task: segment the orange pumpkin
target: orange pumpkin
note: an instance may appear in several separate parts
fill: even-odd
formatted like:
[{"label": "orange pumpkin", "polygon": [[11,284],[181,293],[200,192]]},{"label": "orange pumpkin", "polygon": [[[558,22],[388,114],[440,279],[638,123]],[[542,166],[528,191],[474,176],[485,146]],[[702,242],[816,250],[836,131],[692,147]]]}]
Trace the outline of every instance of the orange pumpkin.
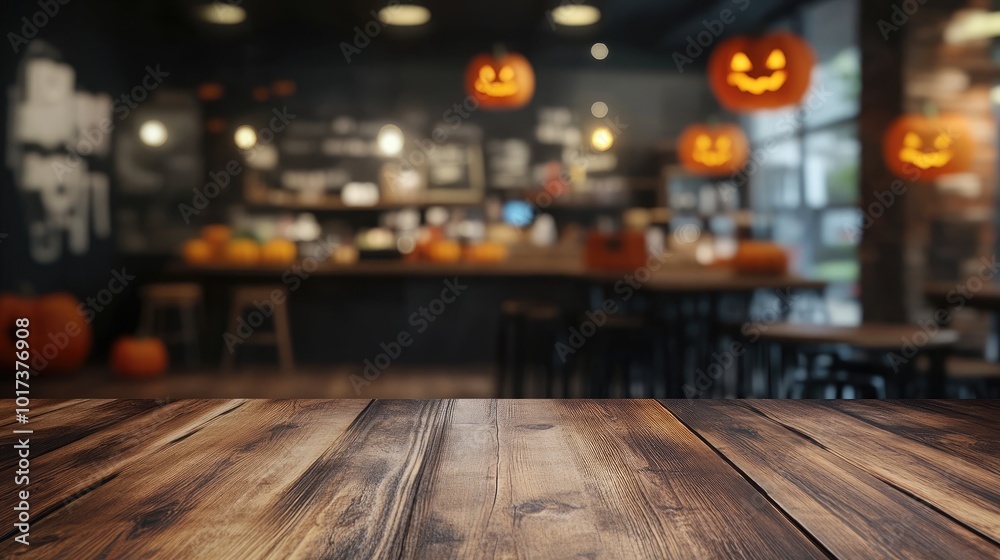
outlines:
[{"label": "orange pumpkin", "polygon": [[708,67],[709,81],[717,99],[727,109],[744,112],[776,108],[799,103],[810,85],[812,69],[815,63],[815,56],[810,46],[801,38],[789,32],[778,32],[760,37],[737,36],[722,42],[712,53]]},{"label": "orange pumpkin", "polygon": [[111,368],[116,374],[126,377],[141,379],[157,377],[163,374],[166,370],[169,362],[167,350],[163,342],[155,338],[121,337],[113,345],[110,357]]},{"label": "orange pumpkin", "polygon": [[426,249],[428,259],[433,262],[442,263],[452,263],[457,262],[461,259],[462,251],[460,244],[452,240],[439,240],[429,243]]},{"label": "orange pumpkin", "polygon": [[899,117],[886,131],[883,142],[883,155],[888,168],[899,177],[911,180],[931,180],[944,175],[970,170],[975,147],[969,125],[963,116],[955,114],[929,115],[911,114]]},{"label": "orange pumpkin", "polygon": [[707,125],[703,124],[695,124],[685,128],[678,141],[678,158],[686,170],[696,175],[728,175],[739,171],[746,162],[749,154],[748,140],[740,127],[734,124]]},{"label": "orange pumpkin", "polygon": [[80,310],[80,302],[73,296],[67,293],[56,293],[33,298],[7,294],[0,295],[0,350],[7,359],[11,359],[16,351],[17,329],[15,321],[21,318],[28,318],[28,365],[41,373],[64,374],[71,373],[80,367],[88,357],[92,341],[92,332],[90,324]]},{"label": "orange pumpkin", "polygon": [[228,263],[237,265],[250,266],[258,264],[261,258],[261,249],[257,242],[251,239],[235,239],[226,244],[225,249],[225,259]]},{"label": "orange pumpkin", "polygon": [[488,109],[517,108],[524,106],[532,99],[535,87],[535,76],[531,65],[523,55],[515,53],[506,53],[499,56],[484,54],[474,57],[467,67],[465,77],[467,93],[479,102],[480,107]]},{"label": "orange pumpkin", "polygon": [[295,244],[289,240],[277,238],[269,241],[264,244],[261,249],[261,259],[265,264],[286,265],[294,263],[297,256],[297,249]]},{"label": "orange pumpkin", "polygon": [[508,251],[506,246],[496,243],[485,242],[474,245],[466,246],[464,253],[464,259],[470,262],[481,263],[495,263],[505,261],[508,255]]},{"label": "orange pumpkin", "polygon": [[204,101],[215,101],[221,99],[224,94],[224,88],[222,84],[212,82],[200,84],[197,88],[197,96]]},{"label": "orange pumpkin", "polygon": [[277,97],[285,97],[293,95],[297,89],[296,83],[291,80],[284,79],[275,81],[272,85],[272,92]]},{"label": "orange pumpkin", "polygon": [[744,274],[769,275],[781,275],[786,273],[788,268],[788,255],[782,247],[774,243],[761,241],[741,241],[731,263],[733,268],[737,273]]},{"label": "orange pumpkin", "polygon": [[201,228],[201,236],[210,246],[212,250],[214,258],[220,258],[224,257],[226,244],[231,240],[232,234],[231,229],[227,226],[219,224],[208,225]]},{"label": "orange pumpkin", "polygon": [[210,263],[214,260],[215,253],[211,245],[206,241],[202,239],[190,239],[183,244],[182,251],[183,260],[190,265],[205,265]]}]

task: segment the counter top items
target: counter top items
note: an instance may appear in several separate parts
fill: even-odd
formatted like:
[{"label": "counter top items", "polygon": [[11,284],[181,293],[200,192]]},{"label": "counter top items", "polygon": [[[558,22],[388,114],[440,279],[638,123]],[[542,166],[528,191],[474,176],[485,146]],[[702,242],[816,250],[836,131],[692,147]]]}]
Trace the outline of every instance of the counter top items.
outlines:
[{"label": "counter top items", "polygon": [[[10,523],[0,546],[2,558],[306,558],[871,558],[996,558],[1000,556],[999,401],[414,400],[384,401],[352,400],[94,400],[32,401],[29,547],[17,542],[19,527]],[[3,511],[12,512],[19,496],[3,494]],[[2,445],[14,446],[18,437],[7,431]]]}]

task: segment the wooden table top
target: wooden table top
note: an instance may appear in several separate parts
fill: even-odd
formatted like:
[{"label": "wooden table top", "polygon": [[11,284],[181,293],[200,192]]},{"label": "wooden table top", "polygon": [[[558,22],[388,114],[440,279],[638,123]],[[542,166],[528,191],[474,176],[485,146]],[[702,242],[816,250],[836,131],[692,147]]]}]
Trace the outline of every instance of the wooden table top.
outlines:
[{"label": "wooden table top", "polygon": [[794,323],[774,323],[758,326],[759,339],[764,341],[799,344],[845,344],[860,348],[875,349],[899,349],[908,344],[921,348],[934,348],[951,346],[959,341],[959,332],[942,327],[930,332],[919,325],[897,324],[867,323],[855,326],[848,326]]},{"label": "wooden table top", "polygon": [[941,282],[932,282],[925,285],[924,294],[926,299],[941,307],[954,307],[958,306],[989,310],[1000,310],[1000,285],[978,282],[967,281]]},{"label": "wooden table top", "polygon": [[[5,423],[4,449],[15,443],[14,429],[30,428],[30,547],[16,542],[12,521],[15,493],[9,481],[2,496],[3,530],[0,558],[208,558],[212,559],[307,558],[998,558],[1000,549],[1000,401],[861,401],[449,400],[399,401],[335,400],[189,400],[164,403],[136,400],[33,401],[28,424]],[[15,472],[14,453],[3,455],[3,473]]]}]

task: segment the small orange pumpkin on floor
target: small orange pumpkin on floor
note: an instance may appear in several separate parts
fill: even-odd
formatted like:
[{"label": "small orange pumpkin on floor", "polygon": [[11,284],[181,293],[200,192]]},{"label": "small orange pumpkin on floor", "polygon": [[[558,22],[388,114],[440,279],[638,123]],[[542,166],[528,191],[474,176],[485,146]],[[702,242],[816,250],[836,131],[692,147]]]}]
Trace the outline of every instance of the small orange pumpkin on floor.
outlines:
[{"label": "small orange pumpkin on floor", "polygon": [[125,336],[118,339],[114,344],[111,351],[110,362],[112,370],[120,376],[138,379],[146,379],[160,376],[166,371],[168,364],[168,355],[166,347],[161,340],[154,338],[142,338]]}]

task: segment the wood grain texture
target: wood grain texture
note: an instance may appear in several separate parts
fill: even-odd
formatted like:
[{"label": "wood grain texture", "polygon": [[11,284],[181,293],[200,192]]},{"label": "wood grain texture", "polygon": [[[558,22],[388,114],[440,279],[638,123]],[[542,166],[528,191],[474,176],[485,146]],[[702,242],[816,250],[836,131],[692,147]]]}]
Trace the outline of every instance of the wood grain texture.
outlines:
[{"label": "wood grain texture", "polygon": [[753,400],[745,404],[785,426],[807,436],[826,449],[898,488],[919,498],[970,528],[1000,544],[1000,486],[995,475],[976,463],[878,428],[872,425],[814,402]]},{"label": "wood grain texture", "polygon": [[[51,558],[196,558],[241,559],[290,556],[271,548],[281,533],[293,527],[271,524],[275,503],[290,493],[311,470],[322,453],[332,447],[368,403],[360,400],[332,401],[251,401],[229,413],[214,418],[202,428],[124,468],[118,476],[73,502],[72,508],[62,508],[32,525],[32,546],[24,547],[7,540],[0,544],[0,557]],[[314,520],[306,517],[305,526]]]},{"label": "wood grain texture", "polygon": [[[142,459],[204,427],[209,421],[240,406],[244,401],[210,400],[188,400],[167,403],[128,418],[117,424],[31,460],[31,510],[35,520],[45,516],[61,507],[72,506],[72,502],[121,473],[129,464]],[[0,495],[0,509],[11,512],[17,497],[12,492]],[[3,527],[1,539],[13,534],[15,529]]]},{"label": "wood grain texture", "polygon": [[[29,418],[33,420],[45,414],[48,414],[56,410],[84,402],[87,399],[31,399],[29,406]],[[0,427],[9,427],[19,423],[13,416],[9,416],[0,421]],[[10,399],[8,407],[4,410],[12,410],[17,408],[12,399]]]},{"label": "wood grain texture", "polygon": [[506,400],[458,402],[443,436],[441,455],[429,480],[421,485],[404,553],[406,558],[824,558],[824,554],[783,516],[760,497],[755,489],[696,437],[653,401],[552,401]]},{"label": "wood grain texture", "polygon": [[1000,423],[990,428],[965,415],[935,412],[908,405],[903,401],[850,400],[846,401],[824,401],[822,404],[865,421],[877,427],[945,452],[957,455],[990,471],[1000,479]]},{"label": "wood grain texture", "polygon": [[0,431],[0,445],[4,449],[2,461],[0,461],[0,472],[7,473],[12,471],[17,459],[14,454],[13,445],[18,438],[32,437],[31,456],[36,459],[48,452],[83,438],[157,406],[156,401],[146,400],[87,400],[76,402],[68,406],[58,409],[58,413],[45,414],[34,417],[29,416],[29,423],[17,427],[33,430],[31,435],[17,435],[8,430]]},{"label": "wood grain texture", "polygon": [[909,497],[867,472],[794,432],[733,401],[697,401],[667,400],[663,405],[707,441],[750,478],[778,505],[838,558],[994,558],[999,551],[994,544],[922,503]]},{"label": "wood grain texture", "polygon": [[1000,431],[1000,412],[997,408],[996,401],[966,400],[938,400],[924,399],[920,400],[905,401],[908,406],[918,407],[959,418],[968,418],[989,428]]}]

